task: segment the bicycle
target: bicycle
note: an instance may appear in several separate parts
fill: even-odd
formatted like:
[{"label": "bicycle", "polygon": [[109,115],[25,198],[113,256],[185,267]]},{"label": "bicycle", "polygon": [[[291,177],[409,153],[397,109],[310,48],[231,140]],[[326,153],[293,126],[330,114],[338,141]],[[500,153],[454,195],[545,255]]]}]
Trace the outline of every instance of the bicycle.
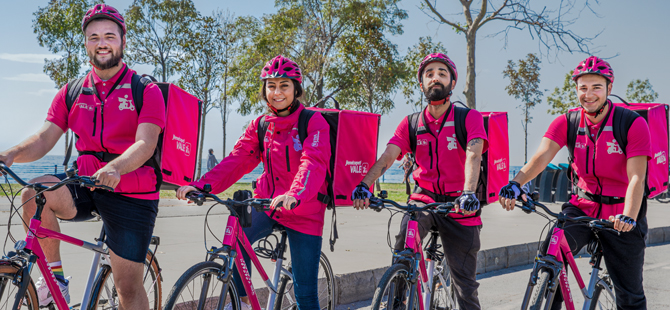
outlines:
[{"label": "bicycle", "polygon": [[[14,250],[6,254],[0,261],[0,309],[6,309],[10,304],[10,300],[14,300],[10,309],[24,309],[37,310],[39,306],[36,288],[30,274],[36,263],[54,299],[47,307],[53,309],[65,310],[70,308],[60,290],[53,274],[48,266],[42,249],[37,239],[50,238],[66,242],[94,252],[94,256],[91,266],[84,295],[80,304],[74,305],[72,309],[84,308],[89,310],[101,308],[106,309],[117,309],[119,303],[112,277],[112,271],[109,263],[108,250],[104,245],[105,234],[103,229],[96,243],[90,243],[41,227],[41,215],[47,200],[43,192],[52,191],[68,184],[78,184],[84,187],[114,190],[106,186],[96,185],[94,178],[77,175],[75,169],[67,170],[67,178],[48,187],[41,183],[30,184],[24,181],[2,162],[0,162],[0,171],[4,176],[8,184],[7,175],[11,176],[16,182],[26,188],[31,188],[37,193],[34,197],[37,206],[36,211],[29,224],[23,223],[29,227],[25,240],[15,241]],[[161,270],[153,252],[148,248],[144,280],[151,307],[155,310],[160,310],[162,297]],[[151,243],[158,246],[160,238],[153,236]],[[12,192],[10,202],[17,195]],[[8,223],[8,237],[10,232],[11,223]],[[14,208],[14,212],[18,212],[18,208]]]},{"label": "bicycle", "polygon": [[[269,211],[270,199],[223,200],[209,193],[211,187],[206,185],[203,192],[189,192],[186,197],[200,206],[208,199],[212,200],[227,207],[230,211],[221,248],[213,247],[207,251],[207,261],[197,263],[182,274],[173,287],[166,303],[165,310],[180,309],[221,309],[230,301],[234,310],[240,310],[239,296],[233,281],[233,267],[236,266],[242,276],[244,288],[248,295],[253,310],[261,310],[260,304],[251,280],[249,270],[240,252],[240,247],[244,249],[251,259],[253,265],[269,289],[269,296],[266,309],[297,309],[292,290],[293,277],[290,265],[284,266],[287,234],[283,227],[276,228],[280,235],[278,244],[272,249],[258,247],[255,252],[241,227],[240,216],[244,216],[246,209],[252,207],[259,211]],[[321,251],[318,288],[320,309],[332,310],[335,306],[335,279],[329,262],[325,254]],[[258,256],[270,258],[275,264],[272,282],[259,262]],[[215,261],[220,259],[221,263]]]},{"label": "bicycle", "polygon": [[[457,308],[455,293],[451,281],[450,272],[443,254],[439,249],[437,242],[438,232],[434,230],[430,231],[431,236],[425,248],[426,258],[424,259],[416,216],[418,212],[427,211],[446,216],[451,213],[455,213],[453,203],[431,203],[421,207],[410,204],[403,206],[391,200],[387,200],[387,191],[381,191],[378,197],[370,198],[370,208],[378,212],[385,208],[397,208],[410,216],[407,226],[405,245],[405,250],[393,254],[393,264],[383,275],[374,293],[372,309],[432,309],[449,310]],[[390,207],[384,205],[390,203]]]},{"label": "bicycle", "polygon": [[[597,233],[602,230],[620,233],[613,229],[613,223],[603,220],[586,216],[571,218],[561,213],[554,213],[545,206],[529,197],[527,202],[517,205],[525,212],[529,214],[534,212],[550,219],[546,215],[537,212],[537,205],[547,214],[557,219],[553,229],[549,230],[546,239],[549,243],[546,255],[538,254],[535,260],[521,309],[550,309],[557,289],[560,286],[566,308],[570,310],[575,309],[566,271],[569,266],[585,299],[583,310],[606,309],[617,309],[612,282],[607,272],[600,267],[603,255],[602,247]],[[587,252],[592,255],[589,263],[593,266],[588,287],[585,286],[566,238],[563,228],[567,222],[586,223],[593,231],[596,237],[587,247]],[[533,291],[535,287],[539,288],[534,294]]]}]

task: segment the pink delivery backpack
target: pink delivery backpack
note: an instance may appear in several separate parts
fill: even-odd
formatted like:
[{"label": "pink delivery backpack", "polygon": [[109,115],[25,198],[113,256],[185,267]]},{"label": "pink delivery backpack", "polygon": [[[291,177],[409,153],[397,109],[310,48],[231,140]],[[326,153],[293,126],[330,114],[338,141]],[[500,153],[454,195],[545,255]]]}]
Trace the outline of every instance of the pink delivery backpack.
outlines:
[{"label": "pink delivery backpack", "polygon": [[[187,184],[193,181],[196,169],[197,157],[197,152],[199,144],[199,131],[201,120],[201,113],[202,103],[199,99],[171,83],[158,83],[152,76],[135,74],[132,76],[131,89],[137,113],[139,114],[143,105],[143,95],[145,87],[151,83],[155,83],[161,90],[166,107],[166,120],[164,130],[159,137],[158,144],[153,156],[144,164],[150,166],[154,169],[158,181],[156,190],[151,193],[161,190],[171,190]],[[68,82],[66,104],[69,111],[80,94],[84,91],[82,87],[85,77]],[[72,149],[72,139],[67,149],[64,165],[68,163]],[[105,153],[100,155],[110,160],[118,156],[118,154]]]},{"label": "pink delivery backpack", "polygon": [[[375,163],[377,157],[378,137],[381,115],[372,113],[339,109],[339,104],[335,101],[336,109],[326,109],[311,107],[303,110],[299,116],[298,125],[299,140],[302,144],[307,137],[307,126],[312,116],[320,112],[329,125],[330,131],[331,158],[329,171],[327,175],[328,189],[327,195],[319,194],[318,199],[327,204],[329,209],[333,209],[332,216],[330,243],[331,251],[334,251],[334,245],[338,236],[336,224],[336,214],[335,207],[352,206],[351,191],[361,182],[371,166]],[[264,117],[259,121],[258,132],[259,141],[263,141],[268,127]],[[264,151],[262,142],[260,145],[260,152]]]}]

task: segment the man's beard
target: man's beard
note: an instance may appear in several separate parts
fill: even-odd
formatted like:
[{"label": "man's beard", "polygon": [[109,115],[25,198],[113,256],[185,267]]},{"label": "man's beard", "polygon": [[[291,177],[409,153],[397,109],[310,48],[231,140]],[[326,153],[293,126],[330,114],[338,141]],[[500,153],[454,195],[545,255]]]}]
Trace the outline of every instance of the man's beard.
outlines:
[{"label": "man's beard", "polygon": [[93,54],[89,53],[89,57],[93,65],[100,70],[104,70],[112,68],[118,65],[123,57],[123,49],[121,46],[118,53],[113,49],[109,49],[112,57],[108,60],[103,62],[99,61],[96,57],[95,51]]},{"label": "man's beard", "polygon": [[[449,83],[447,87],[438,82],[434,84],[429,86],[428,88],[423,90],[427,100],[430,102],[443,100],[449,96],[450,94],[451,82]],[[434,88],[435,85],[439,85],[442,87],[438,88]]]}]

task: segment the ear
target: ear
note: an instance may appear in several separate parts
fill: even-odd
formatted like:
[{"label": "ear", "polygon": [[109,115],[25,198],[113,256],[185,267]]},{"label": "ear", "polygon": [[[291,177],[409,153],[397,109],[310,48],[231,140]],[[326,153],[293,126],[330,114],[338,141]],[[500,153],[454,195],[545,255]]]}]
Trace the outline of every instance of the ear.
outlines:
[{"label": "ear", "polygon": [[453,91],[455,87],[456,82],[455,84],[453,78],[450,84],[452,84],[451,87],[451,91]]},{"label": "ear", "polygon": [[613,85],[613,83],[608,83],[608,88],[607,93],[608,97],[611,93]]},{"label": "ear", "polygon": [[122,37],[122,45],[124,50],[125,50],[127,46],[126,45],[126,37],[125,33]]}]

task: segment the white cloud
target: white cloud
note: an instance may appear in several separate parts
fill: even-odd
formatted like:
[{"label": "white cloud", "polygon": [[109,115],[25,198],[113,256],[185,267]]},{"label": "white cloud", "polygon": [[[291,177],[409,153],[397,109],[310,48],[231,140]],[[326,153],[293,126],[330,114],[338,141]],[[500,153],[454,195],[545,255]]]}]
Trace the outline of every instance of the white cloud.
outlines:
[{"label": "white cloud", "polygon": [[33,82],[52,82],[51,80],[46,74],[42,73],[37,74],[31,73],[24,73],[16,76],[10,77],[5,77],[2,79],[14,81]]},{"label": "white cloud", "polygon": [[57,94],[58,90],[59,89],[52,88],[50,89],[42,89],[38,90],[35,94],[38,96],[42,96],[53,97]]},{"label": "white cloud", "polygon": [[0,53],[0,59],[5,60],[18,62],[42,64],[45,58],[52,59],[58,58],[61,56],[53,54],[20,54]]}]

